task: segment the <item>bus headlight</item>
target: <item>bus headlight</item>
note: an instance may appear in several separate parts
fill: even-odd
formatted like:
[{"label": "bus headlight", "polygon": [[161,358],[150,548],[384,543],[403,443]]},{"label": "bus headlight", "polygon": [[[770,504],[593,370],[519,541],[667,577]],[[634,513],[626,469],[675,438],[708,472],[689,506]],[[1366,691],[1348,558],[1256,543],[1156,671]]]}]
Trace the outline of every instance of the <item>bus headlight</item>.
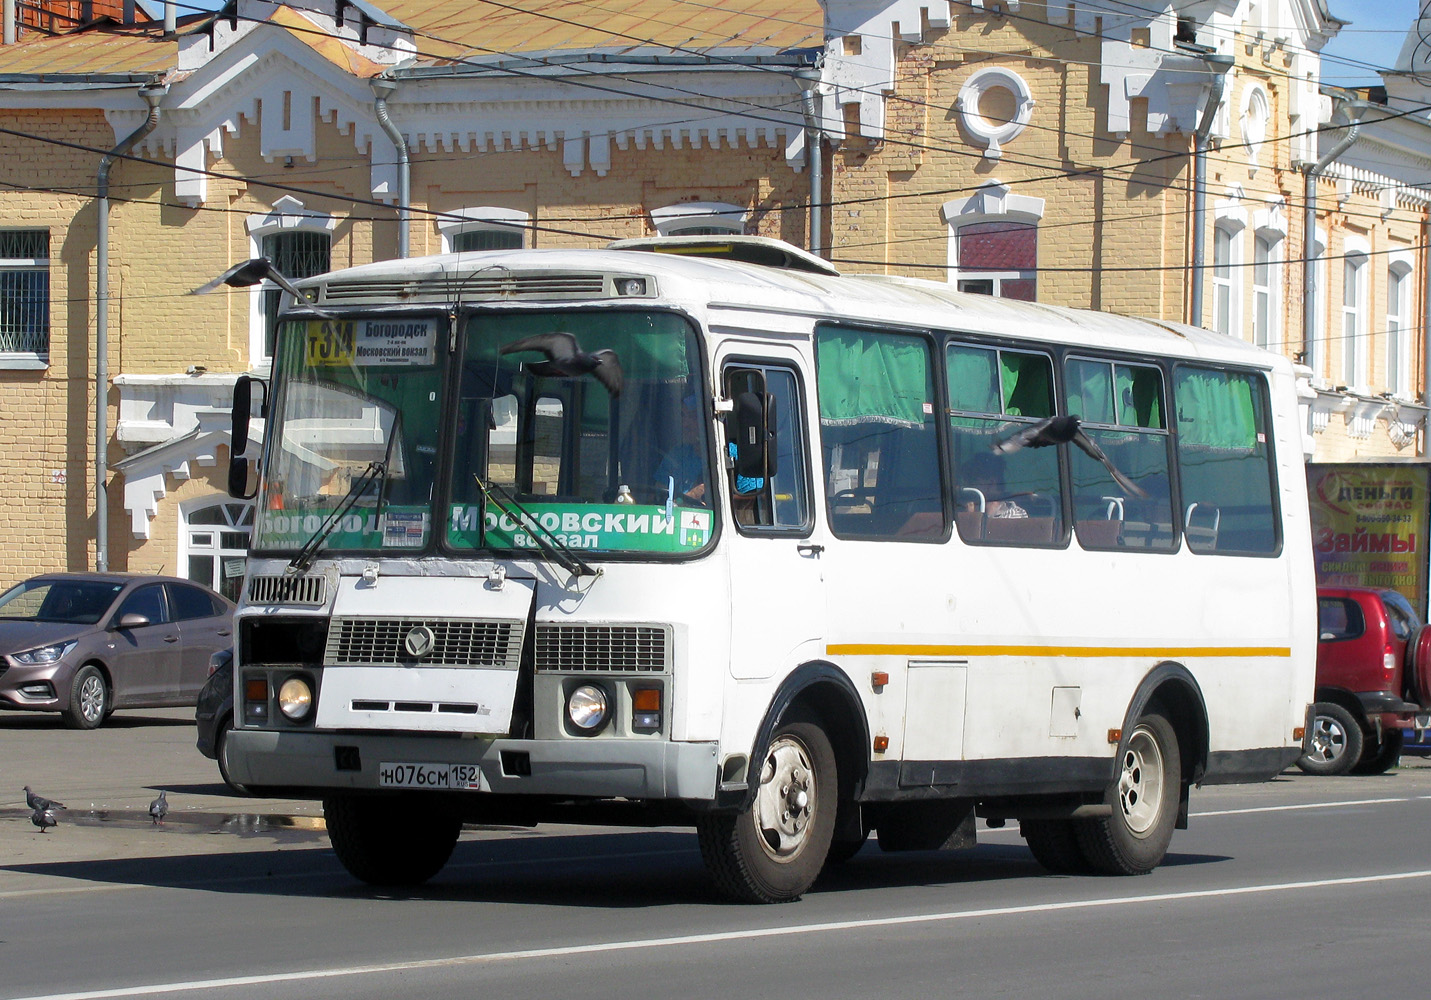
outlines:
[{"label": "bus headlight", "polygon": [[606,693],[601,687],[594,685],[581,685],[573,690],[568,697],[567,704],[568,718],[575,727],[585,732],[595,732],[607,722],[609,717],[609,703]]},{"label": "bus headlight", "polygon": [[284,716],[294,721],[300,721],[308,715],[313,706],[313,691],[306,679],[299,677],[290,677],[281,685],[277,697],[277,703]]}]

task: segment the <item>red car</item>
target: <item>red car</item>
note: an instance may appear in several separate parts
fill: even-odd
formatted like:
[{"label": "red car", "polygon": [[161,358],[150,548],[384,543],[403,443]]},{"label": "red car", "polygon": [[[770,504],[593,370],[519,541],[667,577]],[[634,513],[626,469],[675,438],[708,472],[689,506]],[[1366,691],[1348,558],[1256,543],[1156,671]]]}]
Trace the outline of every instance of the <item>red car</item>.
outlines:
[{"label": "red car", "polygon": [[1431,717],[1431,628],[1423,624],[1406,598],[1394,591],[1351,587],[1319,587],[1319,639],[1316,678],[1315,720],[1308,741],[1309,752],[1296,763],[1309,775],[1380,774],[1397,764],[1403,748],[1405,728],[1425,730]]}]

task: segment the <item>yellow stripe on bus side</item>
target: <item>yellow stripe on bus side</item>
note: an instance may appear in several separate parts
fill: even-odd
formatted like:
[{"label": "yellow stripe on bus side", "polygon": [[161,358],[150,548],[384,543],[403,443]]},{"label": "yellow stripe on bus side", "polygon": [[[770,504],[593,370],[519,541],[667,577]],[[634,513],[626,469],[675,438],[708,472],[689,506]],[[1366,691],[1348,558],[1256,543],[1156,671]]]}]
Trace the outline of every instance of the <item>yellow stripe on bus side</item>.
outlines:
[{"label": "yellow stripe on bus side", "polygon": [[1177,659],[1219,657],[1291,657],[1290,647],[1133,647],[984,645],[976,646],[930,645],[866,644],[827,644],[827,656],[918,656],[941,657],[972,656],[1025,656],[1097,658],[1104,657],[1153,657],[1163,659]]}]

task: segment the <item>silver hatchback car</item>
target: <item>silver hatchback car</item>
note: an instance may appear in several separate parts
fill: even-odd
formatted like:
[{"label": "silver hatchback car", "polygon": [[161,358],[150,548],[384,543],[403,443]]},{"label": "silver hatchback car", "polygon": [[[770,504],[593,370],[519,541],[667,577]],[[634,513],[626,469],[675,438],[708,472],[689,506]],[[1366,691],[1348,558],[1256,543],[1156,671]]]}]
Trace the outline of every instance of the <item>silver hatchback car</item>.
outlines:
[{"label": "silver hatchback car", "polygon": [[95,729],[116,709],[192,705],[207,678],[210,655],[231,645],[233,604],[207,587],[179,578],[121,573],[63,573],[35,576],[0,595],[0,709],[60,712],[70,728]]}]

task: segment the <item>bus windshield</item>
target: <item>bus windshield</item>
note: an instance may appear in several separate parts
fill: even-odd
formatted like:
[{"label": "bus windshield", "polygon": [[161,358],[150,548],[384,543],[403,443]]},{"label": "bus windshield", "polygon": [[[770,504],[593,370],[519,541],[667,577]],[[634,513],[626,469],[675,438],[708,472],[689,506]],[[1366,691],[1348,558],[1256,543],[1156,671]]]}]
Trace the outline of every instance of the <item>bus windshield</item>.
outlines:
[{"label": "bus windshield", "polygon": [[703,392],[697,339],[689,323],[675,314],[603,309],[538,313],[478,313],[467,322],[457,393],[457,424],[445,542],[454,549],[524,550],[554,541],[569,548],[614,553],[675,554],[702,549],[711,539],[714,518],[707,432],[708,396]]},{"label": "bus windshield", "polygon": [[[313,544],[316,537],[335,550],[421,549],[428,544],[440,415],[441,372],[438,350],[447,321],[435,316],[409,316],[342,320],[300,320],[283,323],[278,340],[277,372],[266,483],[252,543],[257,550],[290,550]],[[342,514],[333,525],[326,522],[341,510]]]}]

